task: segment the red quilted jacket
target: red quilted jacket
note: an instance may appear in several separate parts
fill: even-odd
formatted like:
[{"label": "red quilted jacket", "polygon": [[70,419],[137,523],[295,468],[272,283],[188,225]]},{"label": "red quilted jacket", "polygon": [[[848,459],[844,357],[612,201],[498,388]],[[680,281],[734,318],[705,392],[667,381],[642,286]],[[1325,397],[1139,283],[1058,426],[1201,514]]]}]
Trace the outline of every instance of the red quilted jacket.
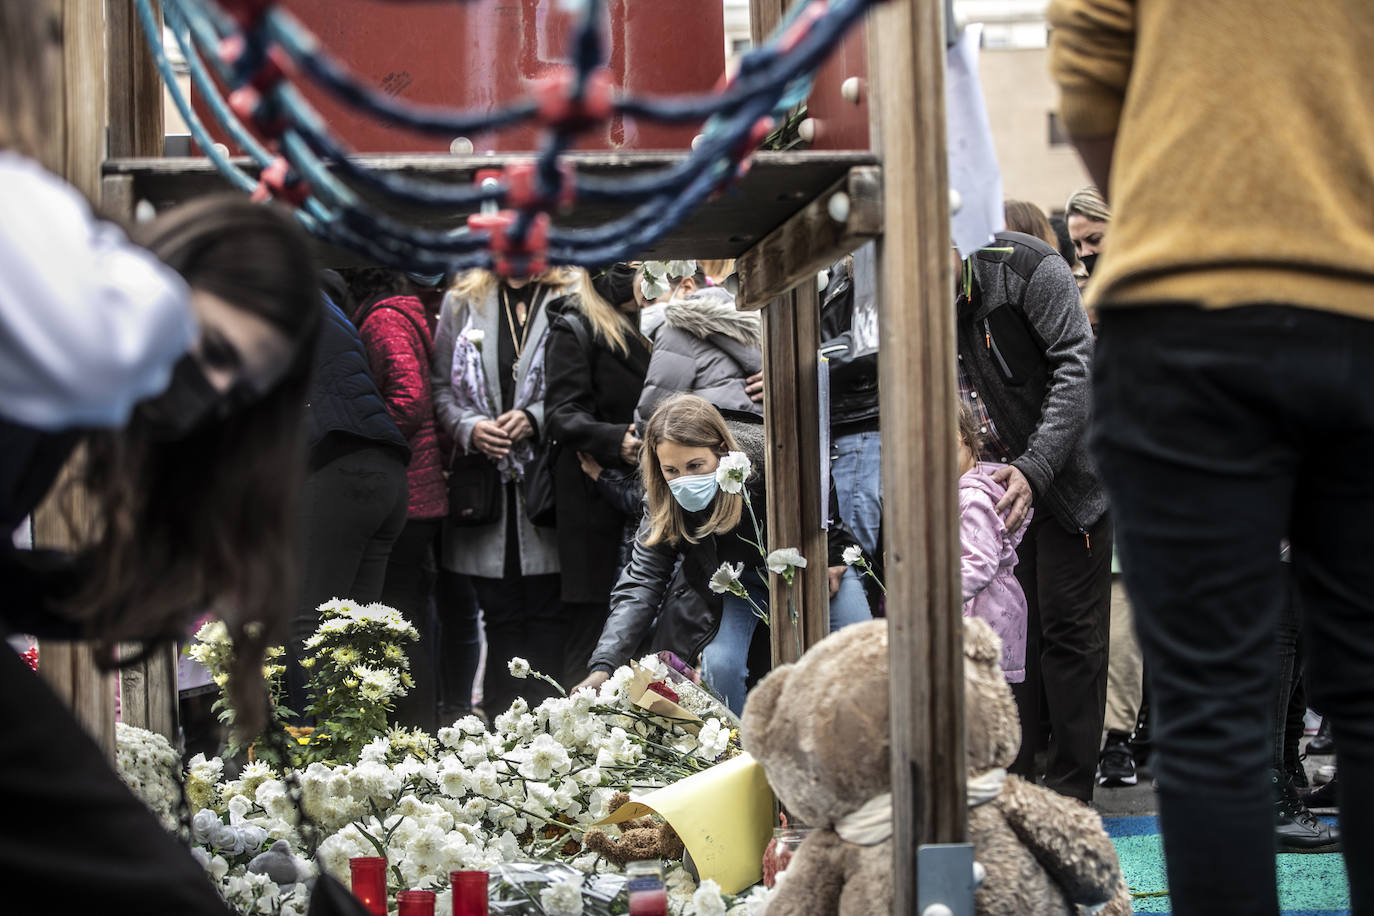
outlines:
[{"label": "red quilted jacket", "polygon": [[435,416],[430,374],[433,357],[433,339],[422,303],[415,297],[399,296],[381,300],[360,310],[355,317],[375,381],[392,417],[412,448],[412,456],[408,469],[409,497],[409,519],[431,519],[445,516],[448,509],[442,450]]}]

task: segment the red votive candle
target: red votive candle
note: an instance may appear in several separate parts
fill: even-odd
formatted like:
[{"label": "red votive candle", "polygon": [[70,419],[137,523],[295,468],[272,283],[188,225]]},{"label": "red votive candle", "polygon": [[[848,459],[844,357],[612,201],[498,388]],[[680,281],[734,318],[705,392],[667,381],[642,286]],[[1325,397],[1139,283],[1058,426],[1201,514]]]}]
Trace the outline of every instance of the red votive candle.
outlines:
[{"label": "red votive candle", "polygon": [[387,860],[383,857],[356,857],[350,859],[351,881],[352,891],[372,916],[387,916],[386,870]]},{"label": "red votive candle", "polygon": [[398,916],[435,916],[436,893],[428,890],[407,890],[398,892],[396,899],[398,906]]},{"label": "red votive candle", "polygon": [[488,873],[484,871],[452,871],[450,875],[452,890],[453,916],[488,916]]}]

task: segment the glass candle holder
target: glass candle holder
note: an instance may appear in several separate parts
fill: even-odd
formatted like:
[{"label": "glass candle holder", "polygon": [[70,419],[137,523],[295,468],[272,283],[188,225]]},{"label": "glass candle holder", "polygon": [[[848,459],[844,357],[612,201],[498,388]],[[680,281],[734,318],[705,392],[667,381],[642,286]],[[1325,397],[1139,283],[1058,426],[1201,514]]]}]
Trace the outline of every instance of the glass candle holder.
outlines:
[{"label": "glass candle holder", "polygon": [[796,826],[786,826],[774,828],[774,835],[765,851],[763,862],[763,884],[771,889],[775,884],[777,875],[786,869],[793,855],[813,828]]},{"label": "glass candle holder", "polygon": [[352,891],[372,916],[387,916],[386,866],[388,861],[383,857],[356,857],[350,859],[351,883]]},{"label": "glass candle holder", "polygon": [[452,892],[453,916],[488,916],[488,873],[484,871],[455,871],[450,873]]},{"label": "glass candle holder", "polygon": [[435,916],[436,892],[427,890],[405,890],[397,893],[396,900],[398,907],[398,916]]},{"label": "glass candle holder", "polygon": [[655,860],[629,862],[626,868],[629,909],[630,916],[667,916],[667,896],[661,863]]}]

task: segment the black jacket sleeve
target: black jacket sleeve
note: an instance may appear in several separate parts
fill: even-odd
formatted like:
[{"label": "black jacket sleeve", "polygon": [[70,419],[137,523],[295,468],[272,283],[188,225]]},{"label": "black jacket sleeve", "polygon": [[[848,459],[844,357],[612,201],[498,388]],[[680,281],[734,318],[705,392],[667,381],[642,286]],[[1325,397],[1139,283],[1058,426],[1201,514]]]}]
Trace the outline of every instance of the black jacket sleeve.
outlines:
[{"label": "black jacket sleeve", "polygon": [[641,644],[653,625],[672,575],[678,551],[666,543],[648,546],[643,543],[648,530],[646,521],[641,523],[630,561],[611,593],[610,612],[588,666],[590,670],[612,670],[629,662],[633,653]]},{"label": "black jacket sleeve", "polygon": [[639,517],[643,511],[644,489],[637,472],[629,472],[614,470],[603,470],[595,484],[596,491],[604,500],[620,512],[632,519]]}]

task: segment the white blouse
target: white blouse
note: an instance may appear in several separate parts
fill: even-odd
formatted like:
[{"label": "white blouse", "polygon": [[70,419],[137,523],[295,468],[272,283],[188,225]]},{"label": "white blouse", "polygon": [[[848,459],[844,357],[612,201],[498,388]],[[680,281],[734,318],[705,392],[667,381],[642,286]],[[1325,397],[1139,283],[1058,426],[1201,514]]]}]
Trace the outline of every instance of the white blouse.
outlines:
[{"label": "white blouse", "polygon": [[134,403],[160,392],[168,385],[172,366],[191,346],[198,333],[185,282],[146,250],[132,244],[118,227],[94,218],[84,198],[76,190],[25,157],[0,150],[0,417],[48,431],[83,426],[117,427],[125,423]]}]

